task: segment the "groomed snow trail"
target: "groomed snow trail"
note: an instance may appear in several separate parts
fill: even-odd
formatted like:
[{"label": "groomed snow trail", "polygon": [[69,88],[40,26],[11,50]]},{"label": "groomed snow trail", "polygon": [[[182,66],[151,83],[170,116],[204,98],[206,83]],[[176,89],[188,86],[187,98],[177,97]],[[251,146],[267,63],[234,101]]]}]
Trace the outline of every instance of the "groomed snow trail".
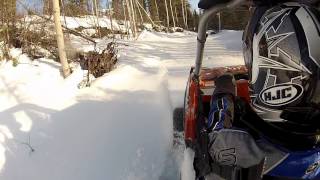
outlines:
[{"label": "groomed snow trail", "polygon": [[[9,180],[18,180],[22,179],[31,180],[106,180],[165,180],[178,179],[182,162],[184,158],[184,145],[173,146],[172,110],[177,107],[182,107],[185,86],[190,68],[194,63],[196,47],[196,34],[187,32],[170,34],[143,32],[137,41],[120,41],[120,60],[117,69],[94,81],[91,88],[77,89],[77,85],[82,79],[83,72],[78,68],[68,79],[63,80],[59,72],[59,65],[49,60],[42,59],[31,62],[23,55],[19,55],[18,59],[21,64],[14,68],[9,63],[0,66],[0,179]],[[241,32],[225,31],[218,35],[208,37],[208,43],[207,58],[212,66],[242,64],[241,51]],[[100,41],[99,46],[105,45],[104,41]]]},{"label": "groomed snow trail", "polygon": [[[137,48],[134,50],[133,54],[129,54],[129,59],[135,59],[139,62],[134,61],[138,66],[147,67],[148,62],[155,59],[160,60],[162,66],[167,70],[168,76],[168,87],[173,108],[182,107],[183,103],[184,93],[185,88],[190,69],[195,64],[196,48],[196,33],[190,32],[169,34],[159,33],[151,33],[146,31],[141,34],[139,40],[135,44]],[[203,66],[210,67],[219,67],[243,64],[242,51],[242,42],[241,40],[242,32],[238,31],[222,31],[221,33],[212,36],[208,36],[205,48]],[[138,58],[135,57],[139,54]]]}]

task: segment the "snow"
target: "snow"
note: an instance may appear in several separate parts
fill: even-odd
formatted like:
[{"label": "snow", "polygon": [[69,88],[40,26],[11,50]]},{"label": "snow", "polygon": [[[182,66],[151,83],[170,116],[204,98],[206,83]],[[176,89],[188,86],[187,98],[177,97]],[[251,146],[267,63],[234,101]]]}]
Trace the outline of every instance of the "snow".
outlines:
[{"label": "snow", "polygon": [[[67,25],[67,27],[71,29],[82,28],[93,28],[97,26],[99,24],[100,27],[104,28],[106,27],[111,28],[111,21],[109,17],[103,16],[99,17],[98,19],[94,16],[90,15],[86,15],[88,16],[75,17],[61,16],[61,19],[62,25]],[[28,15],[23,18],[22,21],[25,22],[43,21],[44,19],[36,15]],[[116,20],[113,20],[112,22],[112,26],[114,29],[115,30],[122,30],[123,27],[124,29],[124,26],[119,25]],[[44,17],[53,21],[53,17],[47,16]]]},{"label": "snow", "polygon": [[[109,18],[105,17],[99,17],[98,19],[95,16],[85,16],[81,17],[66,17],[65,21],[63,17],[61,17],[61,19],[63,24],[67,24],[67,27],[73,29],[81,27],[86,28],[90,28],[94,27],[98,24],[100,27],[111,27],[111,20]],[[113,20],[112,25],[112,26],[114,29],[115,30],[120,30],[125,27],[123,27],[117,24],[115,20]],[[97,23],[97,19],[98,21],[98,23]]]},{"label": "snow", "polygon": [[[178,135],[178,141],[172,126],[172,113],[174,108],[182,107],[185,86],[190,68],[194,63],[196,47],[196,34],[191,32],[167,34],[143,31],[137,41],[127,40],[119,40],[120,60],[115,70],[95,80],[89,88],[78,89],[77,86],[83,78],[84,72],[75,64],[74,71],[70,77],[63,79],[59,69],[61,65],[49,59],[39,59],[32,61],[18,49],[12,49],[10,53],[16,58],[19,63],[16,67],[12,67],[12,62],[3,63],[0,68],[0,179],[11,180],[29,179],[36,180],[86,180],[90,179],[139,180],[178,179],[181,173],[184,180],[188,179],[195,175],[192,171],[192,151],[184,149],[182,135]],[[213,66],[237,64],[242,64],[241,43],[236,43],[241,37],[241,32],[227,31],[209,37],[205,56]],[[76,48],[83,49],[94,49],[93,45],[79,40]],[[101,48],[111,40],[103,39],[98,42],[97,47]]]},{"label": "snow", "polygon": [[221,32],[217,35],[210,35],[207,39],[208,42],[213,42],[205,46],[205,53],[204,57],[203,66],[208,67],[214,67],[229,66],[243,64],[243,58],[238,58],[243,56],[242,55],[242,33],[243,32],[239,31],[226,30]]},{"label": "snow", "polygon": [[191,149],[187,148],[184,152],[184,159],[181,165],[181,179],[184,180],[194,180],[195,178],[195,172],[193,168],[194,151]]},{"label": "snow", "polygon": [[[92,15],[87,15],[85,16],[76,17],[62,16],[60,17],[62,26],[72,30],[75,30],[82,34],[90,37],[96,33],[96,27],[105,28],[111,30],[111,29],[115,32],[119,32],[126,33],[128,28],[130,28],[130,22],[123,22],[113,19],[112,20],[106,16],[101,16],[98,18]],[[42,17],[35,15],[29,15],[20,19],[17,26],[23,27],[28,29],[28,30],[41,32],[41,31],[45,30],[46,34],[50,35],[54,35],[54,25],[53,16],[42,16]],[[143,24],[147,27],[150,27],[150,24]]]}]

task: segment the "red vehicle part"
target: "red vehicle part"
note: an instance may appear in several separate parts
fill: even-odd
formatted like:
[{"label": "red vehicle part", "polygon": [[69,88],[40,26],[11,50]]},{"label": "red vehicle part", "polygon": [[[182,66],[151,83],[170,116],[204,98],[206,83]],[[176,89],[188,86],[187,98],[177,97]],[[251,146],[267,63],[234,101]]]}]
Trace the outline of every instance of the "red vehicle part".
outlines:
[{"label": "red vehicle part", "polygon": [[[191,72],[186,89],[185,105],[184,114],[184,124],[185,142],[188,147],[192,147],[196,140],[196,126],[199,113],[199,103],[211,102],[212,93],[214,89],[214,84],[213,80],[199,80],[200,77],[196,77],[191,70]],[[239,79],[236,81],[237,87],[237,96],[243,98],[247,101],[250,102],[248,83],[248,80],[243,79]],[[239,74],[239,68],[227,67],[228,68],[234,68],[230,72],[237,74]],[[246,70],[242,70],[240,74],[246,74]],[[216,69],[212,69],[214,74]],[[203,102],[199,102],[200,99]],[[206,91],[208,93],[203,93]]]},{"label": "red vehicle part", "polygon": [[187,146],[193,144],[196,138],[196,120],[198,115],[199,105],[199,100],[200,92],[198,79],[192,74],[189,78],[185,100],[185,108],[184,125],[185,139]]},{"label": "red vehicle part", "polygon": [[249,84],[248,80],[240,79],[242,80],[237,80],[237,96],[242,98],[246,100],[249,103],[251,103],[251,99],[249,95]]}]

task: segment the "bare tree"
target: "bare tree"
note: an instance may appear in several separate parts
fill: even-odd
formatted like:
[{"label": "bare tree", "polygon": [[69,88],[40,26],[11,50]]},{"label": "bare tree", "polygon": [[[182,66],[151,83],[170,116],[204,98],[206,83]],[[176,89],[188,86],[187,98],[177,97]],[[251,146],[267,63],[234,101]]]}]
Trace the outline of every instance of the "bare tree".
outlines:
[{"label": "bare tree", "polygon": [[157,14],[156,22],[157,21],[161,20],[160,19],[159,11],[158,6],[157,0],[154,0]]},{"label": "bare tree", "polygon": [[185,24],[185,29],[187,27],[186,22],[186,20],[185,15],[186,17],[185,12],[184,0],[181,0],[182,11],[184,26]]},{"label": "bare tree", "polygon": [[[140,17],[140,25],[143,25],[144,21],[140,8],[139,3],[139,1],[135,0],[133,1],[135,1],[135,5],[139,7],[137,7]],[[143,6],[142,9],[144,9]]]},{"label": "bare tree", "polygon": [[106,2],[108,6],[107,9],[108,7],[108,13],[110,21],[110,23],[111,27],[110,27],[113,34],[113,20],[111,8],[109,0],[106,0]]},{"label": "bare tree", "polygon": [[177,24],[179,24],[178,16],[177,12],[177,8],[175,6],[175,15]]},{"label": "bare tree", "polygon": [[[125,8],[126,4],[125,3],[127,2],[123,1],[122,4],[124,15],[124,21],[126,32],[128,35],[129,33],[129,28],[127,19],[126,6]],[[130,20],[130,17],[129,18]],[[127,37],[128,39],[128,36]]]},{"label": "bare tree", "polygon": [[[61,7],[61,11],[63,15],[64,21],[64,25],[67,29],[68,28],[67,23],[66,15],[65,10],[65,4],[64,0],[60,0]],[[70,35],[68,32],[67,35],[68,40],[70,40]]]},{"label": "bare tree", "polygon": [[172,16],[173,26],[175,29],[176,25],[174,16],[172,4],[172,0],[169,0],[170,4],[171,14]]},{"label": "bare tree", "polygon": [[218,24],[219,22],[218,26],[218,30],[220,33],[221,29],[221,13],[219,13],[221,12],[217,13],[218,19]]},{"label": "bare tree", "polygon": [[[186,29],[188,29],[188,9],[187,4],[189,3],[185,2],[184,3],[185,8],[184,6],[185,12],[185,19]],[[185,0],[183,0],[183,1],[184,1]]]},{"label": "bare tree", "polygon": [[50,15],[52,15],[52,4],[51,0],[44,0],[43,3],[43,14]]},{"label": "bare tree", "polygon": [[133,27],[134,31],[134,38],[137,38],[138,35],[137,32],[136,13],[134,6],[135,4],[134,5],[133,0],[130,0],[130,4],[132,16]]},{"label": "bare tree", "polygon": [[138,5],[143,11],[148,18],[152,24],[154,27],[155,25],[155,24],[152,19],[147,12],[142,6],[139,2],[140,1],[136,1]]},{"label": "bare tree", "polygon": [[167,32],[169,29],[169,15],[167,3],[167,0],[165,0],[165,7],[166,11],[167,23]]},{"label": "bare tree", "polygon": [[3,51],[3,53],[2,57],[0,55],[0,62],[2,58],[4,58],[8,60],[12,58],[11,57],[9,53],[9,47],[14,44],[13,43],[15,38],[14,31],[16,28],[16,17],[15,19],[16,13],[16,0],[0,0],[0,41],[5,41],[4,45],[0,45],[0,47]]},{"label": "bare tree", "polygon": [[97,0],[92,0],[92,10],[94,14],[95,18],[96,33],[98,34],[101,39],[101,34],[99,22],[99,14],[98,9]]},{"label": "bare tree", "polygon": [[130,27],[134,38],[138,37],[137,36],[136,33],[137,33],[135,21],[134,15],[132,14],[134,14],[132,8],[133,10],[132,5],[132,0],[126,0],[126,4],[128,12],[129,19],[130,23]]},{"label": "bare tree", "polygon": [[126,0],[109,0],[107,1],[111,2],[111,4],[113,15],[114,18],[120,20],[124,20],[124,14],[126,10],[127,9],[123,8],[125,4]]},{"label": "bare tree", "polygon": [[67,77],[71,74],[70,68],[68,63],[67,58],[64,41],[64,38],[61,24],[60,17],[60,11],[59,0],[53,0],[53,9],[55,26],[57,43],[58,45],[59,57],[62,67],[63,76],[66,78]]}]

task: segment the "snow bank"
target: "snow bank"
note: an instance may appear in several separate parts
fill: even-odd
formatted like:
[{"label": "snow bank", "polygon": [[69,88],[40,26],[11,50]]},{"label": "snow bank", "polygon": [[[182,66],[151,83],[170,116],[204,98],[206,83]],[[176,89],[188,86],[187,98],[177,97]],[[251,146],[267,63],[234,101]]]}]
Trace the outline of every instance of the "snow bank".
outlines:
[{"label": "snow bank", "polygon": [[[67,27],[73,29],[81,27],[85,28],[89,28],[96,27],[98,23],[100,27],[107,27],[111,29],[111,21],[108,16],[99,17],[98,19],[94,16],[85,16],[81,17],[66,17],[65,20],[62,16],[61,19],[63,24],[67,24]],[[120,26],[117,22],[117,21],[113,19],[112,24],[112,28],[115,30],[122,30],[122,27],[124,30],[124,27]]]},{"label": "snow bank", "polygon": [[[55,62],[39,61],[37,66],[28,65],[9,68],[9,65],[2,68],[0,72],[1,83],[0,88],[2,92],[0,98],[6,98],[1,100],[0,131],[2,139],[0,149],[0,178],[8,180],[23,179],[75,179],[79,180],[96,179],[158,179],[165,165],[165,159],[171,147],[172,132],[171,111],[167,89],[162,81],[165,74],[160,71],[151,76],[142,71],[130,66],[123,66],[96,81],[91,88],[79,90],[73,88],[81,79],[72,77],[66,80],[62,80]],[[29,142],[34,151],[28,147]]]},{"label": "snow bank", "polygon": [[[193,37],[197,34],[196,33],[187,31],[181,32],[168,33],[162,32],[153,32],[145,30],[141,32],[138,38],[138,40],[145,41],[145,40],[150,41],[156,41],[161,42],[165,41],[166,42],[170,42],[179,43],[179,38],[188,38]],[[183,43],[183,40],[182,41]]]},{"label": "snow bank", "polygon": [[[61,16],[61,22],[63,26],[65,26],[70,29],[82,28],[85,29],[95,29],[98,25],[103,28],[106,28],[111,29],[111,28],[116,31],[126,31],[126,29],[124,25],[120,25],[117,20],[113,19],[112,23],[110,18],[106,16],[102,16],[97,19],[96,17],[91,15],[86,15],[88,16],[76,17],[70,17],[66,16],[66,17]],[[30,23],[27,27],[31,29],[36,31],[42,28],[42,24],[38,24],[33,22],[41,22],[46,23],[46,26],[49,27],[49,31],[47,32],[51,32],[53,28],[54,24],[53,23],[53,17],[47,16],[44,17],[52,20],[50,21],[49,21],[38,16],[34,15],[29,15],[20,20],[25,24],[23,25],[28,25],[25,23]],[[93,33],[89,30],[84,33]],[[129,27],[130,27],[130,23],[127,23]]]},{"label": "snow bank", "polygon": [[181,166],[181,180],[194,180],[195,178],[195,172],[193,168],[193,163],[194,155],[195,155],[193,150],[188,148],[189,149],[185,149],[184,154],[184,159]]}]

